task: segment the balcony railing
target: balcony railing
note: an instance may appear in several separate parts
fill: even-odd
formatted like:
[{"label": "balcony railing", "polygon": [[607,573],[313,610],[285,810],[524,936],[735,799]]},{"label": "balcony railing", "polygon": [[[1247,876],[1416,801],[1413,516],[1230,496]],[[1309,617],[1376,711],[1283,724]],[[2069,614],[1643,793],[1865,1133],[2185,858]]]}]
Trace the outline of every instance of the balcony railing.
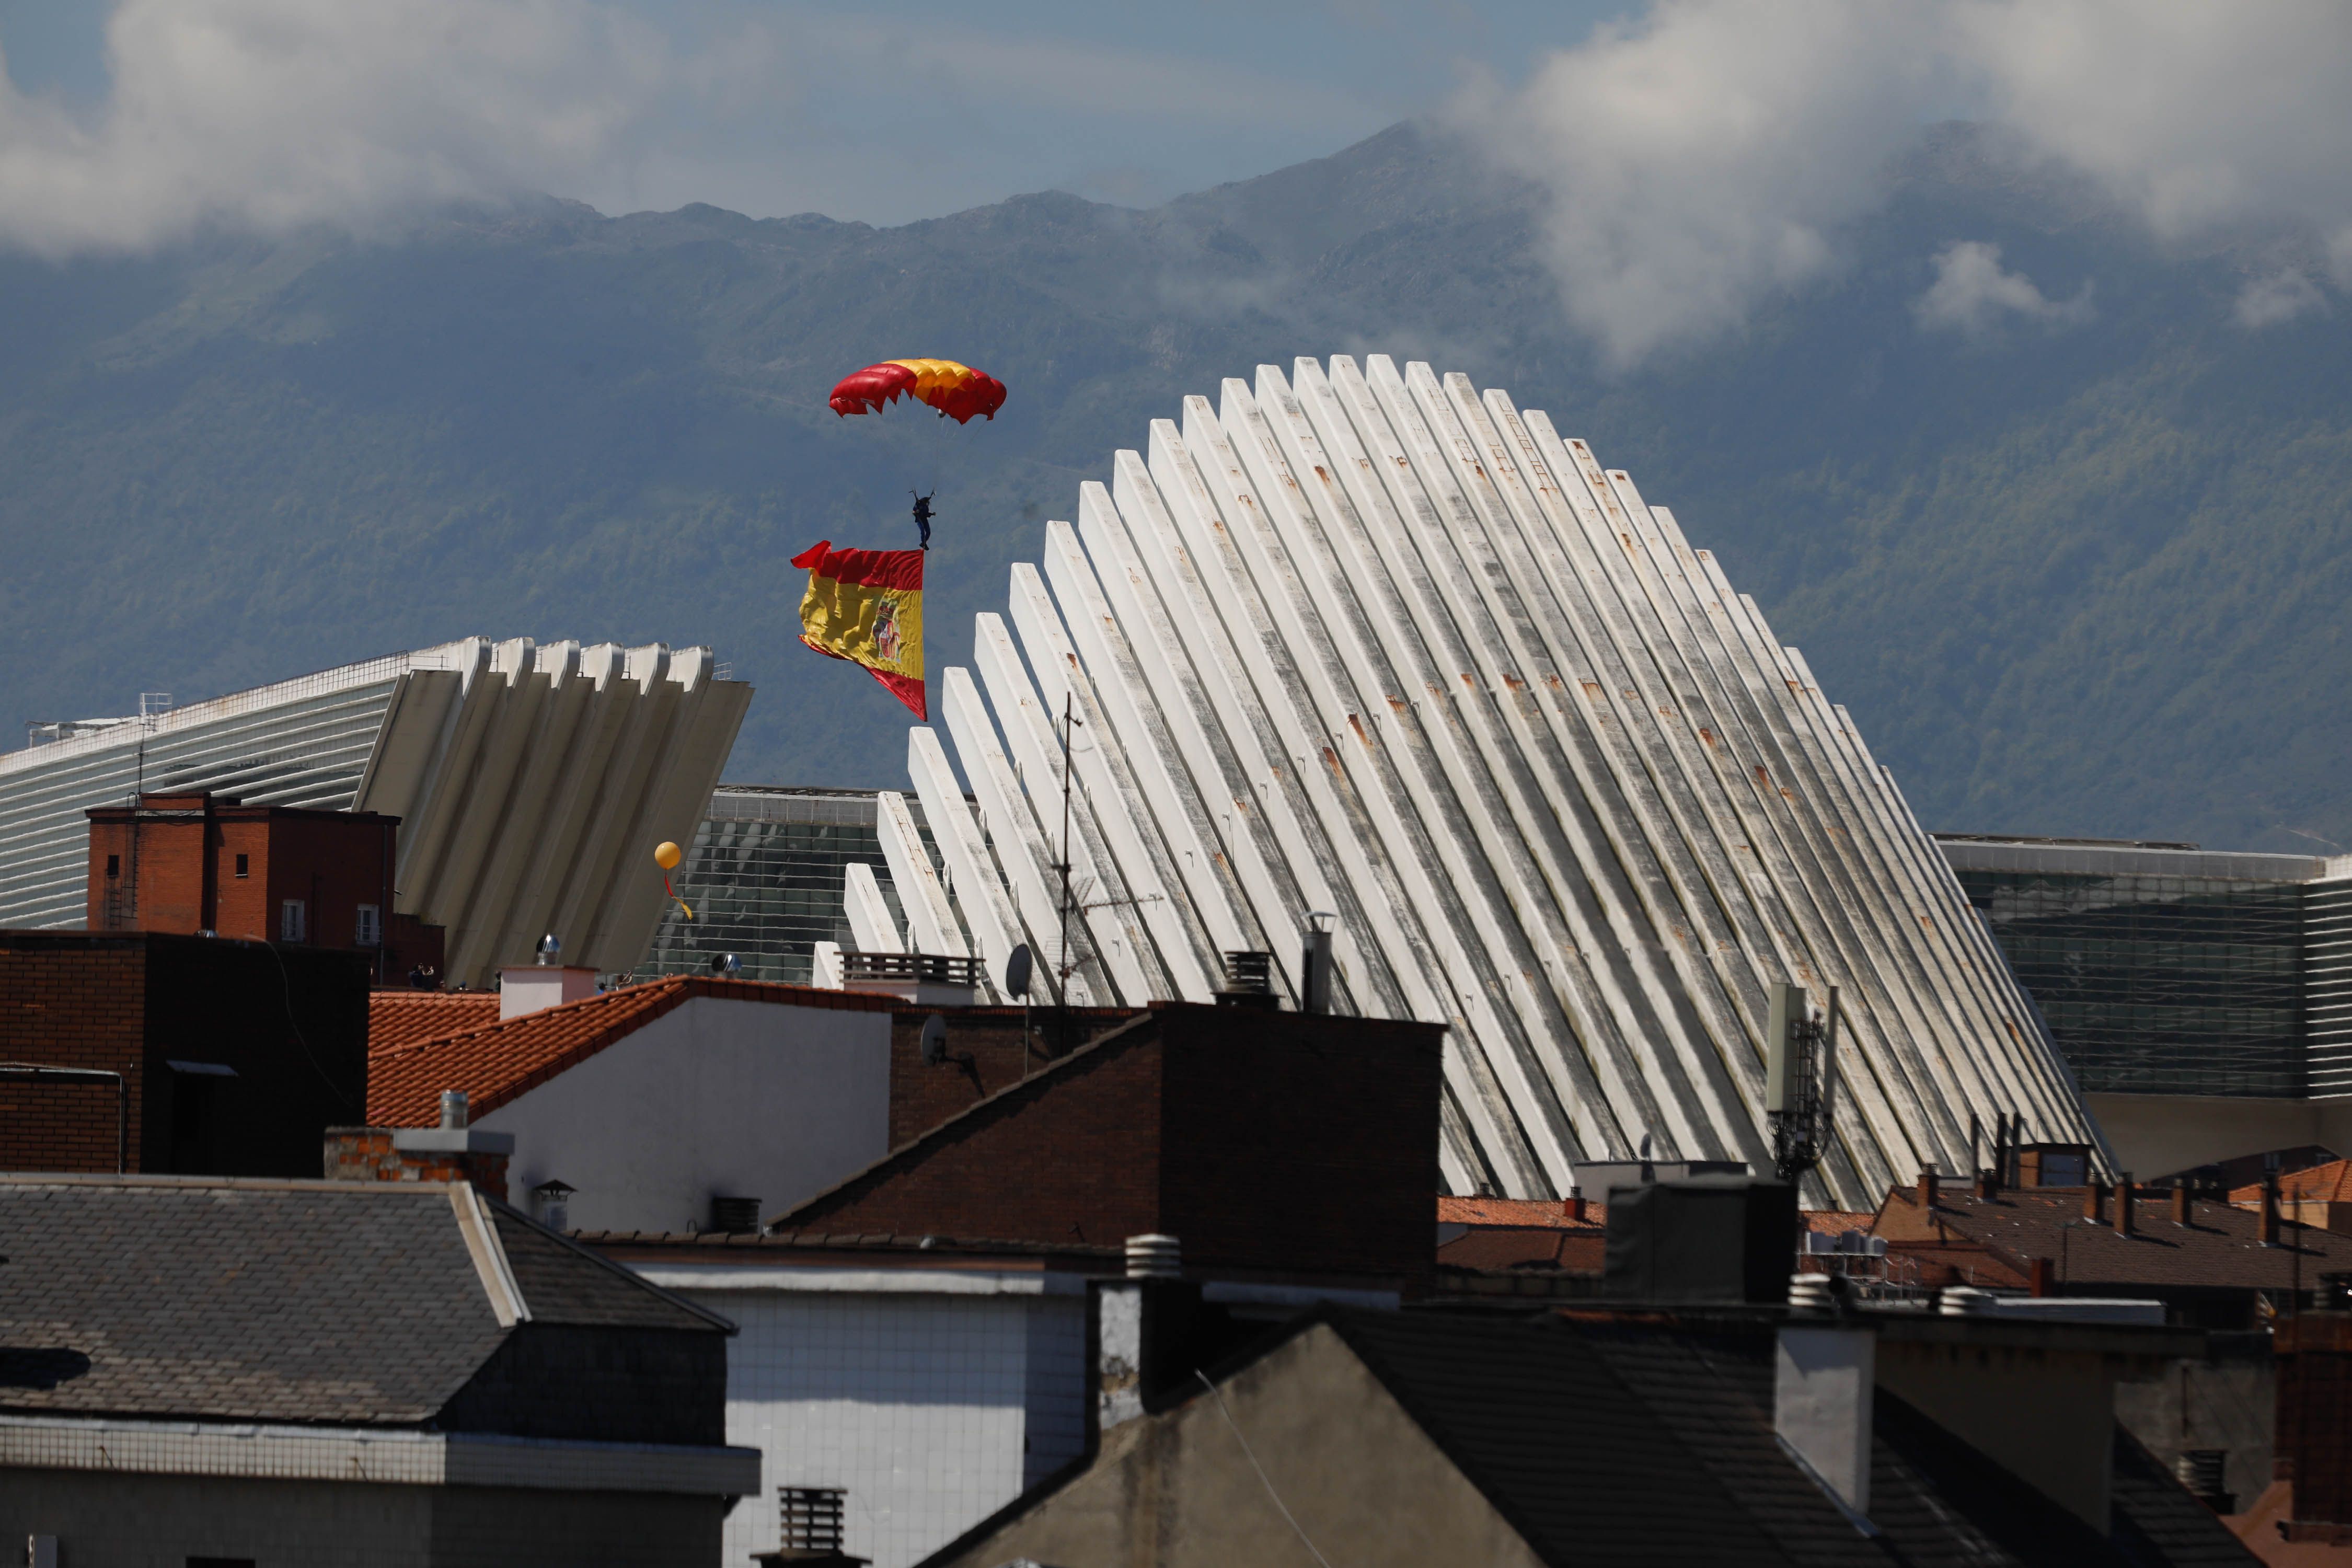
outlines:
[{"label": "balcony railing", "polygon": [[840,956],[845,983],[871,982],[917,983],[971,988],[981,985],[983,971],[978,958],[931,954],[844,950]]}]

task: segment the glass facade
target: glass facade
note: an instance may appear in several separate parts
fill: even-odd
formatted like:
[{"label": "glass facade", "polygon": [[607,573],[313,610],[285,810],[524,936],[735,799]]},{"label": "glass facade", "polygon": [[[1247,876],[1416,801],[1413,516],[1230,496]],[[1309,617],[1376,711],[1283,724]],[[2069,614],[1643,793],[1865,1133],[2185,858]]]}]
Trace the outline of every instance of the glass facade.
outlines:
[{"label": "glass facade", "polygon": [[2007,869],[1959,865],[1956,875],[2019,979],[2032,994],[2083,1090],[2294,1098],[2309,1092],[2303,993],[2305,886],[2295,881],[2104,872]]},{"label": "glass facade", "polygon": [[[640,974],[707,973],[713,954],[735,953],[743,978],[807,984],[812,980],[813,947],[820,940],[854,947],[844,906],[845,868],[853,860],[870,864],[896,923],[905,921],[877,831],[877,798],[873,792],[721,786],[671,883],[695,913],[689,921],[673,903],[659,928]],[[933,845],[919,803],[909,795],[907,802],[929,852]]]}]

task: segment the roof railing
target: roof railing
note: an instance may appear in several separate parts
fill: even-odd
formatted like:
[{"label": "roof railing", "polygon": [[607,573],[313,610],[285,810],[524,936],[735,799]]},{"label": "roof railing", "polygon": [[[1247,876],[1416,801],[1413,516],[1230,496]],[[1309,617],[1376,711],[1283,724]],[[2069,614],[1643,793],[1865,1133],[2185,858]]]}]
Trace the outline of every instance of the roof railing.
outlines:
[{"label": "roof railing", "polygon": [[972,988],[980,986],[983,973],[981,960],[973,957],[935,954],[844,950],[839,953],[845,982],[871,981],[908,982]]}]

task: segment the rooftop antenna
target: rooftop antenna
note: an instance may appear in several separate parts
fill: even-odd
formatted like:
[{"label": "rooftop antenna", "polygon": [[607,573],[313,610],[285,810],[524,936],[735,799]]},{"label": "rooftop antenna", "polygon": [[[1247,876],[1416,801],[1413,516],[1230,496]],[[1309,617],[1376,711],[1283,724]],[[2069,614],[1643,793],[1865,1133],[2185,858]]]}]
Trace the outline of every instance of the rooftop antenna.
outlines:
[{"label": "rooftop antenna", "polygon": [[1794,1184],[1816,1169],[1826,1153],[1831,1136],[1836,1038],[1840,1009],[1838,988],[1828,987],[1826,1016],[1815,1017],[1804,986],[1778,983],[1769,989],[1765,1106],[1777,1178]]}]

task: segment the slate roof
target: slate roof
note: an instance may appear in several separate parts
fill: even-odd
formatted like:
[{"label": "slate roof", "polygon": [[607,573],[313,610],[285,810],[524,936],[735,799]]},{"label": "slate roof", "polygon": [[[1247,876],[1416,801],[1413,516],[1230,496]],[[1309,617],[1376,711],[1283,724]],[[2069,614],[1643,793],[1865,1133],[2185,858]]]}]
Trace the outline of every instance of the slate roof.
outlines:
[{"label": "slate roof", "polygon": [[[434,1184],[0,1175],[0,1230],[7,1258],[0,1279],[0,1411],[158,1418],[410,1426],[431,1421],[514,1331],[500,1328],[452,1201],[466,1190]],[[494,1207],[496,1230],[533,1322],[591,1322],[718,1331],[725,1324]]]},{"label": "slate roof", "polygon": [[2229,1531],[2117,1428],[2116,1538],[2105,1538],[1891,1394],[1877,1395],[1870,1521],[1879,1534],[1866,1536],[1784,1453],[1771,1429],[1771,1325],[1704,1328],[1571,1312],[1534,1320],[1328,1310],[1322,1314],[1404,1408],[1547,1562],[1564,1564],[1910,1564],[1919,1568],[1983,1564],[2242,1564],[2249,1560]]},{"label": "slate roof", "polygon": [[2261,1245],[2259,1215],[2220,1203],[2197,1201],[2188,1226],[2172,1221],[2169,1194],[2153,1199],[2144,1194],[2134,1205],[2135,1233],[2127,1237],[2114,1229],[2115,1198],[2109,1196],[2105,1225],[2084,1219],[2084,1189],[2021,1189],[1982,1200],[1968,1190],[1941,1192],[1932,1215],[1920,1209],[1915,1189],[1893,1190],[1874,1227],[1892,1243],[1912,1247],[1939,1240],[1979,1246],[2021,1272],[2032,1258],[2050,1258],[2061,1288],[2292,1289],[2298,1278],[2305,1289],[2316,1286],[2320,1274],[2352,1270],[2352,1237],[2315,1227],[2282,1224],[2280,1247]]},{"label": "slate roof", "polygon": [[371,1037],[367,1114],[371,1125],[398,1127],[436,1125],[439,1094],[450,1089],[468,1094],[470,1115],[480,1117],[602,1051],[690,999],[704,997],[847,1011],[888,1012],[899,1004],[895,996],[700,976],[670,976],[531,1013],[510,1020],[482,1024],[438,1037],[378,1043]]}]

